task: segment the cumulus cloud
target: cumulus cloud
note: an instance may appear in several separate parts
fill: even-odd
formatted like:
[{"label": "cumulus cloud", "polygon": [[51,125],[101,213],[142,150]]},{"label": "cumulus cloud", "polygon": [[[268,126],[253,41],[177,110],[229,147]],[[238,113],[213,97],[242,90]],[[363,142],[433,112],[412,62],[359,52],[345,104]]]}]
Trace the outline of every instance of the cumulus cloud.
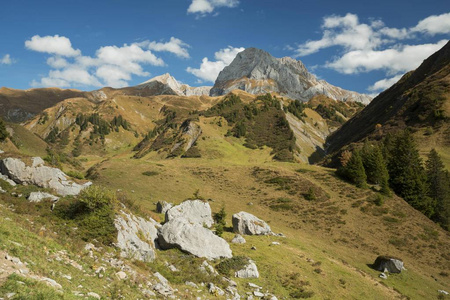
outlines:
[{"label": "cumulus cloud", "polygon": [[297,46],[294,51],[297,56],[304,56],[312,54],[329,47],[341,47],[341,54],[326,62],[324,67],[333,69],[344,74],[352,74],[377,70],[383,70],[389,78],[379,80],[368,88],[369,91],[376,91],[390,86],[403,74],[418,67],[422,61],[445,45],[447,41],[443,40],[433,43],[403,44],[406,39],[418,41],[422,37],[450,33],[450,13],[428,17],[418,22],[416,26],[409,28],[391,28],[386,26],[382,20],[372,20],[367,23],[360,22],[357,15],[349,13],[344,16],[328,16],[323,19],[322,28],[322,37],[317,40],[310,40]]},{"label": "cumulus cloud", "polygon": [[435,15],[431,16],[424,19],[419,22],[412,30],[413,31],[426,33],[432,35],[450,33],[450,13],[445,13],[447,14]]},{"label": "cumulus cloud", "polygon": [[162,51],[166,51],[174,54],[179,57],[185,58],[189,58],[190,56],[187,49],[189,46],[188,44],[177,38],[173,37],[171,37],[169,42],[164,43],[160,42],[148,42],[147,46],[149,50],[157,51],[158,52]]},{"label": "cumulus cloud", "polygon": [[[95,52],[95,56],[86,56],[82,55],[80,50],[74,50],[69,39],[65,37],[53,36],[42,37],[36,36],[30,40],[25,42],[26,47],[31,50],[48,53],[52,55],[47,60],[47,64],[52,68],[47,75],[39,80],[32,81],[31,85],[34,87],[48,87],[53,86],[66,88],[82,86],[99,87],[107,85],[115,88],[127,86],[133,75],[138,76],[148,76],[151,74],[143,68],[145,65],[156,66],[165,66],[164,61],[153,53],[149,48],[158,48],[153,51],[162,51],[174,53],[181,57],[189,57],[187,50],[188,45],[179,39],[173,38],[167,43],[157,43],[150,41],[145,41],[140,43],[126,44],[122,46],[105,46],[101,47]],[[59,47],[51,48],[58,43]]]},{"label": "cumulus cloud", "polygon": [[61,36],[57,35],[53,36],[46,36],[42,37],[38,35],[34,35],[30,40],[25,41],[25,47],[30,50],[52,54],[70,57],[81,55],[81,51],[77,49],[72,48],[71,42],[68,38]]},{"label": "cumulus cloud", "polygon": [[6,54],[1,58],[0,59],[0,64],[10,65],[14,63],[15,61],[11,58],[10,54]]},{"label": "cumulus cloud", "polygon": [[326,66],[345,74],[351,74],[363,72],[368,72],[376,70],[384,70],[391,75],[415,69],[429,56],[444,46],[447,42],[446,40],[442,40],[434,44],[410,45],[403,45],[395,48],[377,51],[378,50],[358,50],[347,52],[341,57],[332,62],[328,62]]},{"label": "cumulus cloud", "polygon": [[379,91],[386,90],[400,80],[403,75],[396,75],[396,76],[389,78],[383,79],[376,82],[371,86],[368,89],[368,91],[374,92]]},{"label": "cumulus cloud", "polygon": [[242,47],[235,47],[229,46],[214,53],[216,54],[214,55],[215,61],[211,61],[206,57],[203,58],[200,67],[196,68],[189,67],[185,70],[199,78],[202,83],[204,81],[209,82],[215,82],[218,75],[222,70],[232,62],[238,53],[243,51],[246,49]]},{"label": "cumulus cloud", "polygon": [[239,0],[192,0],[192,1],[187,11],[189,13],[205,15],[205,14],[212,13],[216,8],[223,7],[227,7],[231,8],[235,7],[239,4]]}]

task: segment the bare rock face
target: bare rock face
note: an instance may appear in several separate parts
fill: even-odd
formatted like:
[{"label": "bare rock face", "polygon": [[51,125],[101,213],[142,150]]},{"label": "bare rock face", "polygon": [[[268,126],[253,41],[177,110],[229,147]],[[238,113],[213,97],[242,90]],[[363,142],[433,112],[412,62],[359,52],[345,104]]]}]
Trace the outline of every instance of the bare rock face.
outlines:
[{"label": "bare rock face", "polygon": [[232,258],[232,252],[227,242],[199,223],[193,223],[187,219],[179,216],[178,218],[172,219],[167,223],[163,225],[159,233],[158,240],[159,246],[163,249],[177,248],[181,250],[197,256],[209,259],[224,258]]},{"label": "bare rock face", "polygon": [[313,74],[309,73],[303,63],[289,57],[279,58],[275,58],[268,53],[262,50],[254,48],[248,48],[236,56],[232,63],[221,71],[210,93],[211,96],[225,95],[235,89],[240,89],[252,94],[264,94],[270,92],[277,92],[290,98],[302,101],[307,101],[315,95],[321,94],[336,100],[345,101],[354,101],[368,104],[372,99],[367,95],[345,90],[330,84],[323,80],[318,80]]},{"label": "bare rock face", "polygon": [[80,194],[81,190],[91,185],[91,181],[81,185],[69,180],[64,172],[57,168],[49,167],[44,165],[44,161],[38,157],[33,157],[31,166],[26,165],[21,159],[15,158],[6,158],[0,161],[0,169],[1,173],[18,184],[32,184],[44,188],[49,188],[55,190],[57,194],[63,196]]},{"label": "bare rock face", "polygon": [[209,203],[205,202],[201,200],[189,200],[183,202],[180,204],[171,208],[166,212],[165,219],[166,222],[170,222],[170,221],[181,217],[185,219],[190,223],[208,227],[209,228],[213,225],[214,221],[212,217],[211,210]]},{"label": "bare rock face", "polygon": [[386,256],[378,256],[375,261],[373,265],[373,268],[379,271],[384,272],[395,273],[399,273],[404,269],[402,260],[394,257]]},{"label": "bare rock face", "polygon": [[249,213],[242,211],[232,216],[233,231],[242,235],[272,235],[273,233],[269,225],[264,221]]},{"label": "bare rock face", "polygon": [[156,209],[157,213],[160,213],[165,214],[171,207],[172,209],[173,204],[165,201],[158,201],[156,205]]},{"label": "bare rock face", "polygon": [[188,120],[184,122],[180,127],[180,131],[176,139],[177,141],[173,146],[170,152],[173,153],[182,149],[182,153],[184,153],[190,149],[195,143],[202,133],[201,127],[196,123],[192,121]]},{"label": "bare rock face", "polygon": [[116,246],[121,249],[121,256],[146,262],[154,260],[156,256],[155,251],[155,246],[154,242],[157,238],[157,229],[160,225],[155,221],[151,219],[146,220],[146,219],[129,214],[122,211],[121,214],[117,215],[115,219],[115,226],[118,231],[117,241]]}]

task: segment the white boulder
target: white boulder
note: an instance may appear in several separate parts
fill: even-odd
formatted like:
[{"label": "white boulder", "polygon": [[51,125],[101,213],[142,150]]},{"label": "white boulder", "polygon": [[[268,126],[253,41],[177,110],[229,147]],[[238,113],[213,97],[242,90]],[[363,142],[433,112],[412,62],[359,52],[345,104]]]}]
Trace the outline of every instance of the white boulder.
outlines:
[{"label": "white boulder", "polygon": [[249,213],[242,211],[232,216],[233,231],[236,233],[250,235],[271,235],[273,234],[269,225],[264,221]]},{"label": "white boulder", "polygon": [[209,203],[205,202],[201,200],[187,200],[178,205],[175,206],[167,210],[165,217],[165,221],[169,222],[174,219],[182,217],[187,221],[192,224],[198,224],[209,228],[213,225],[214,221],[212,217],[211,210]]}]

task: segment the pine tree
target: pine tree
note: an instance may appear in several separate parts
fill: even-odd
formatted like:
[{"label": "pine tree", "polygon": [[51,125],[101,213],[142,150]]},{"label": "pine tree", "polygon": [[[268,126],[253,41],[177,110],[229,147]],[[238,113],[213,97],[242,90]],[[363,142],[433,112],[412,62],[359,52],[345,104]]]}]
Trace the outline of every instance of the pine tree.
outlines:
[{"label": "pine tree", "polygon": [[432,199],[427,194],[427,189],[426,174],[420,156],[413,138],[409,131],[405,130],[399,134],[395,135],[390,143],[388,152],[389,162],[388,160],[389,180],[390,184],[395,193],[402,197],[411,205],[430,218],[434,213],[434,205]]},{"label": "pine tree", "polygon": [[433,219],[441,224],[445,228],[448,230],[449,225],[450,209],[450,182],[448,173],[445,169],[444,165],[439,155],[435,149],[432,149],[428,155],[428,158],[426,162],[426,169],[428,188],[428,195],[433,201],[436,207],[435,213]]},{"label": "pine tree", "polygon": [[389,182],[389,175],[386,163],[383,157],[381,149],[378,145],[372,145],[367,141],[365,141],[361,154],[366,175],[367,175],[367,181],[370,183],[379,185],[381,188],[380,192],[386,195],[390,195]]},{"label": "pine tree", "polygon": [[337,171],[338,175],[346,179],[357,186],[362,188],[366,186],[366,181],[367,177],[364,168],[361,156],[359,151],[356,150],[352,152],[352,155],[348,161],[345,166],[341,166]]},{"label": "pine tree", "polygon": [[9,134],[7,130],[6,131],[6,127],[4,122],[1,118],[0,121],[0,142],[4,141],[8,136],[9,138]]}]

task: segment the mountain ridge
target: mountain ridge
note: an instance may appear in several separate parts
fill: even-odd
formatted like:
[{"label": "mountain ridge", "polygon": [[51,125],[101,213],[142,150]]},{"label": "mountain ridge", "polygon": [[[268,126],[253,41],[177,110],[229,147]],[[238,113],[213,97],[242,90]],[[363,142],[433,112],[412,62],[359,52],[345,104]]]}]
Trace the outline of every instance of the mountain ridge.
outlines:
[{"label": "mountain ridge", "polygon": [[276,92],[289,97],[289,98],[306,102],[314,96],[322,94],[333,99],[343,101],[354,101],[366,104],[370,103],[371,97],[367,95],[345,90],[330,84],[323,80],[318,80],[313,74],[309,73],[303,63],[290,57],[276,58],[272,56],[267,52],[263,50],[255,48],[248,48],[238,54],[231,64],[223,69],[219,74],[211,91],[210,95],[213,96],[223,95],[235,89],[240,89],[253,94],[263,94],[269,92]]}]

